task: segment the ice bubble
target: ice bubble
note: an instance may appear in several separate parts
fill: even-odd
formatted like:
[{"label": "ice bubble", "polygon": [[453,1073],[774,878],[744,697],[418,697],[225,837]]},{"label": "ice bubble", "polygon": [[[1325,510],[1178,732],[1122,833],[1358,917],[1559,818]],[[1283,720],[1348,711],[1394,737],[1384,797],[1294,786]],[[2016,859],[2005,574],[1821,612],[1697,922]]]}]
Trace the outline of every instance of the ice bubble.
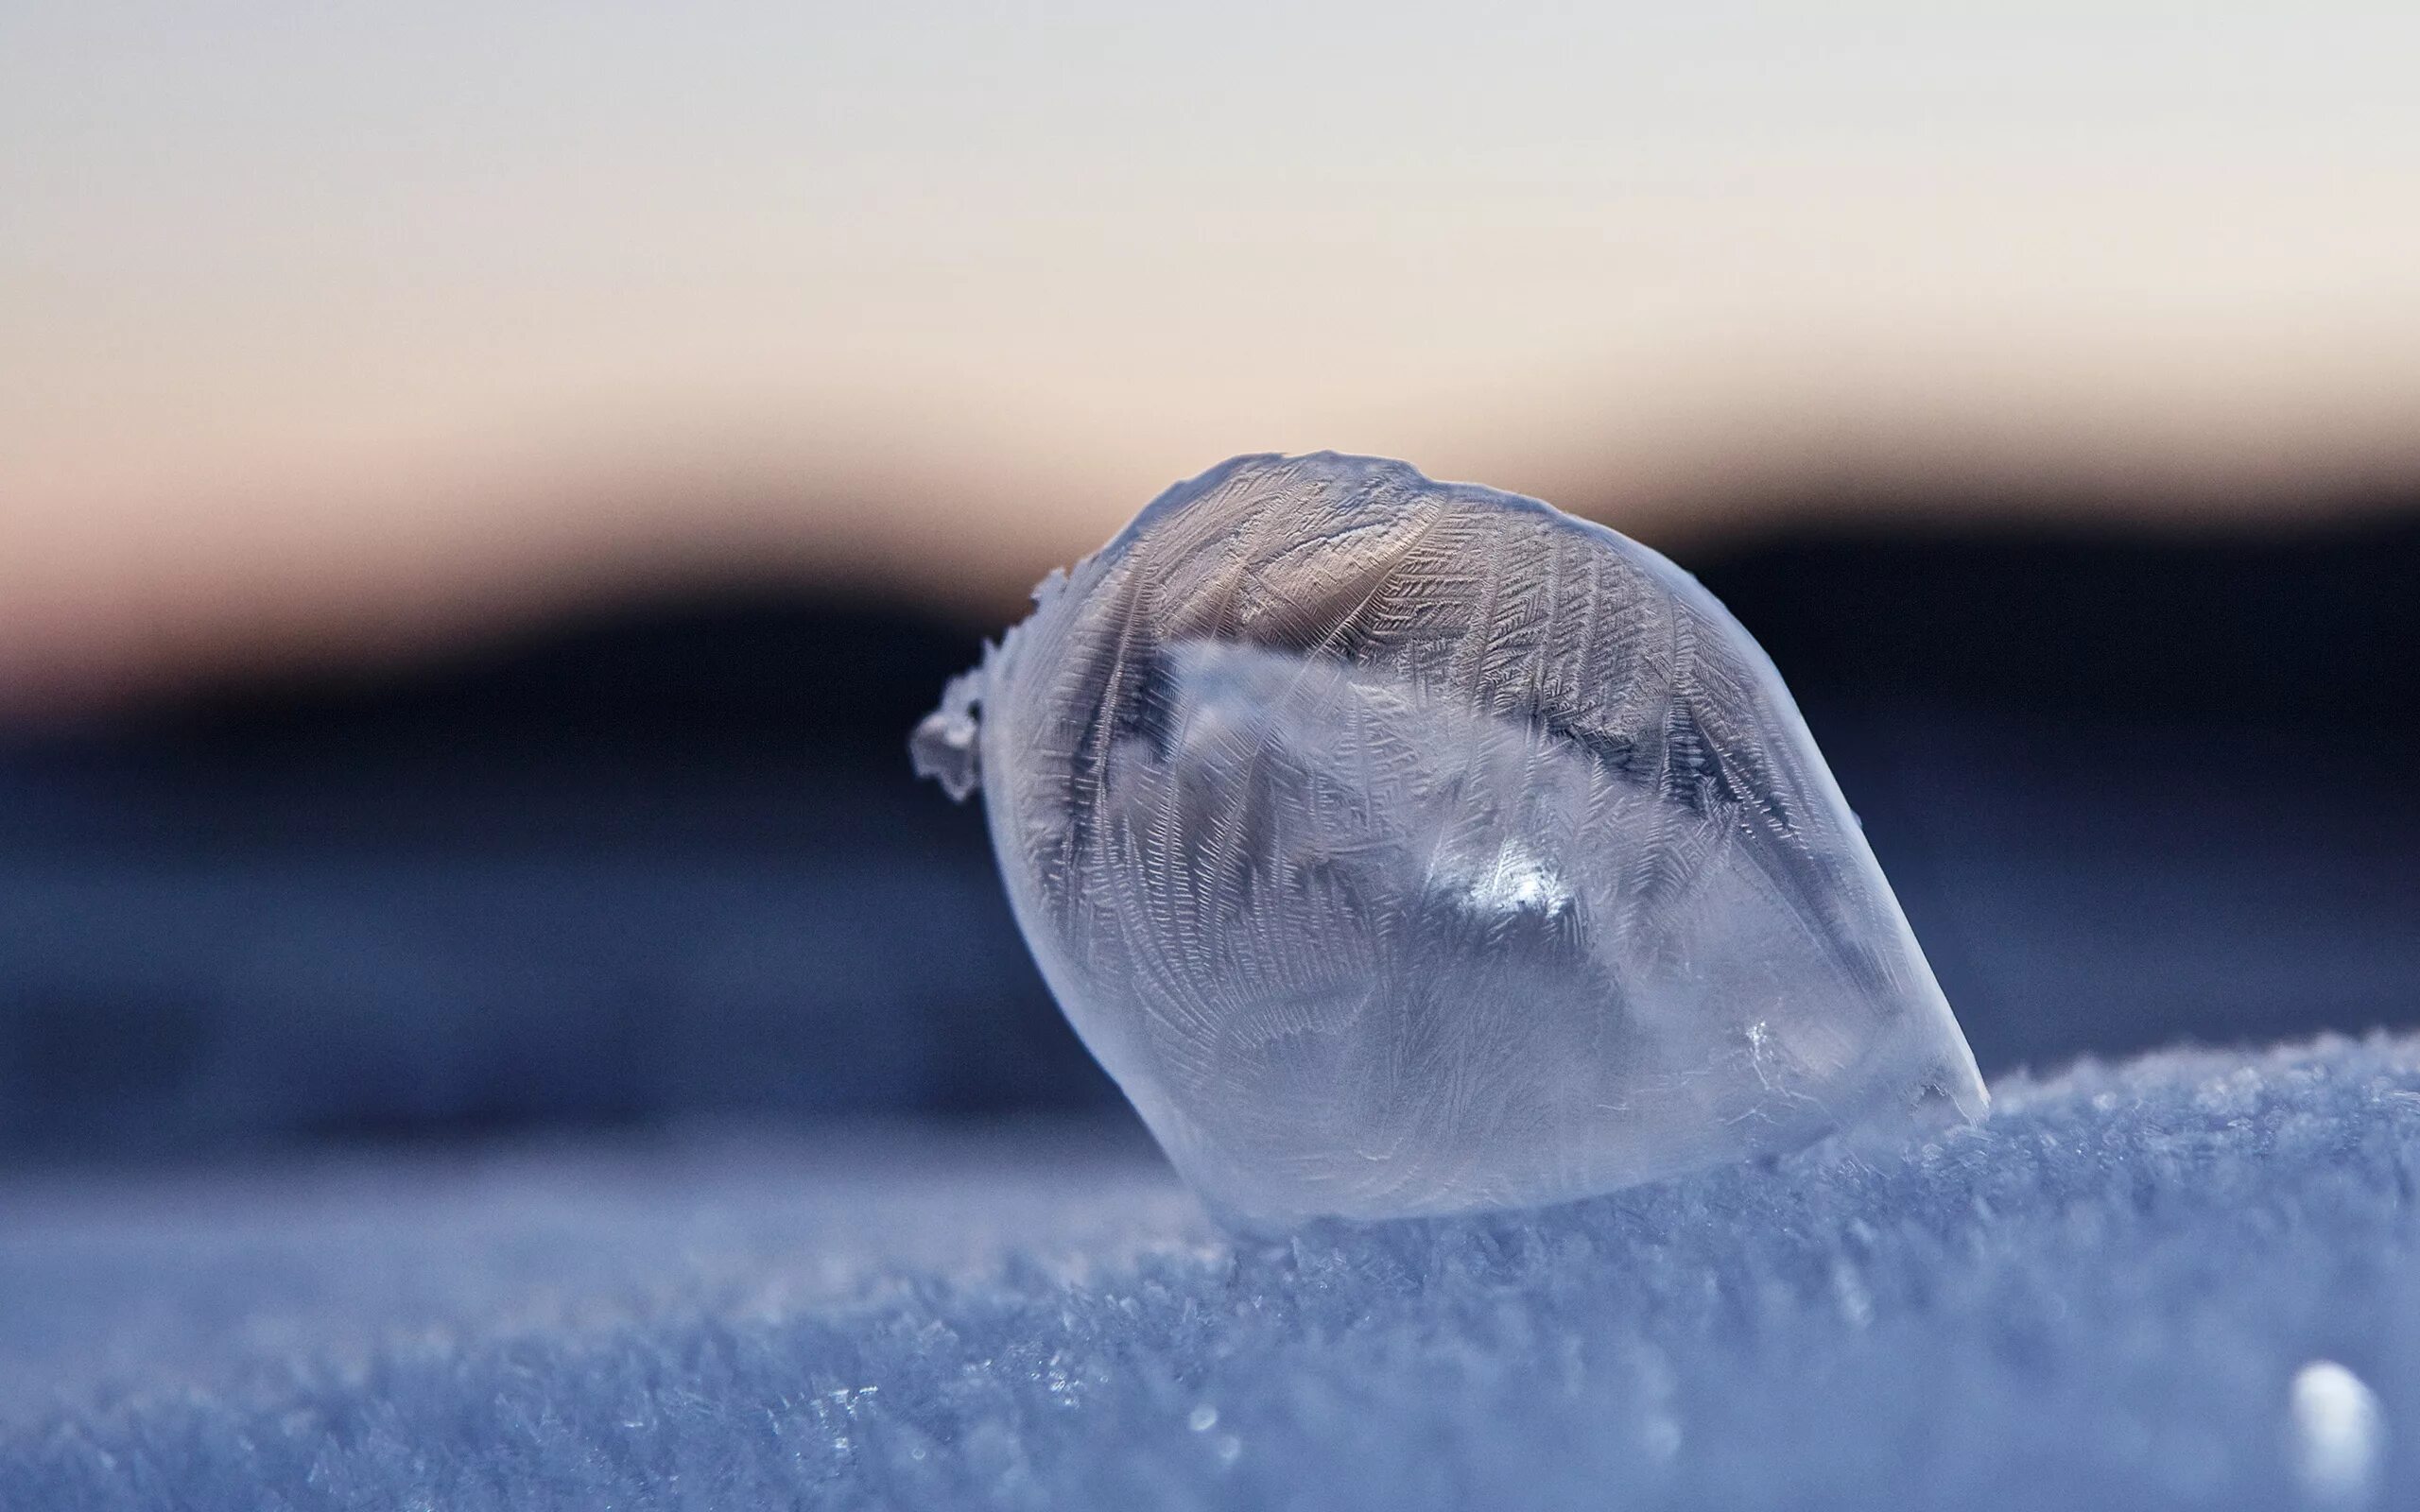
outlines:
[{"label": "ice bubble", "polygon": [[1987,1099],[1966,1043],[1865,841],[1778,676],[1752,639],[1693,578],[1631,540],[1524,497],[1431,481],[1402,462],[1326,455],[1239,457],[1167,491],[1103,549],[1036,592],[1037,610],[952,687],[912,742],[917,765],[960,797],[978,785],[1013,911],[1058,1001],[1188,1180],[1229,1220],[1261,1229],[1324,1216],[1365,1219],[1549,1203],[1804,1144],[1832,1131],[1929,1108],[1972,1119]]}]

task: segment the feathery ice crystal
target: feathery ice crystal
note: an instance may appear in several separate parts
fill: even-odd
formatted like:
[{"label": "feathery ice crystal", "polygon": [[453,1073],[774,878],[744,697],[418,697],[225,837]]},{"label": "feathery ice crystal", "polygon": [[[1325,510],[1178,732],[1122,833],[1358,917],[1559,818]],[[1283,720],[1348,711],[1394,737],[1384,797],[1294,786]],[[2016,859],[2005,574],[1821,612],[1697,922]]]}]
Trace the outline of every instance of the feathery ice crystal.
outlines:
[{"label": "feathery ice crystal", "polygon": [[1231,1222],[1266,1228],[1317,1217],[1377,1218],[1551,1202],[1788,1148],[1923,1105],[1972,1119],[1987,1098],[1965,1041],[1858,826],[1778,676],[1754,641],[1694,579],[1648,548],[1530,499],[1429,480],[1401,462],[1324,455],[1239,457],[1167,491],[1103,549],[1036,592],[1037,610],[949,690],[912,742],[917,765],[960,798],[979,785],[1012,907],[1058,1001],[1185,1177]]}]

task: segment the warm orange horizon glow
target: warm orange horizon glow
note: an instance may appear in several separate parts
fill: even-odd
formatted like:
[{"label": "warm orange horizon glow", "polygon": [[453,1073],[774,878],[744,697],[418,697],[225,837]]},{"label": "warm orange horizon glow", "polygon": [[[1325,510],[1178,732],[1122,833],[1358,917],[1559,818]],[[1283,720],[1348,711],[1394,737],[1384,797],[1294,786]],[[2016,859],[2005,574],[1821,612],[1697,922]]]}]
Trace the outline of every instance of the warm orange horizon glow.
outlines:
[{"label": "warm orange horizon glow", "polygon": [[1089,550],[1166,483],[1243,450],[1357,449],[1548,498],[1669,545],[1846,499],[1909,511],[1997,498],[2173,524],[2410,485],[2420,465],[2420,202],[2410,194],[2420,106],[2405,77],[2420,19],[2383,8],[2314,18],[2135,5],[1811,16],[1792,7],[1509,11],[1476,30],[1443,8],[1019,18],[953,4],[861,16],[741,3],[700,17],[505,8],[210,17],[166,6],[130,17],[40,2],[0,26],[0,703],[87,700],[216,666],[396,654],[545,606],[685,577],[782,573],[998,612],[1041,571]]}]

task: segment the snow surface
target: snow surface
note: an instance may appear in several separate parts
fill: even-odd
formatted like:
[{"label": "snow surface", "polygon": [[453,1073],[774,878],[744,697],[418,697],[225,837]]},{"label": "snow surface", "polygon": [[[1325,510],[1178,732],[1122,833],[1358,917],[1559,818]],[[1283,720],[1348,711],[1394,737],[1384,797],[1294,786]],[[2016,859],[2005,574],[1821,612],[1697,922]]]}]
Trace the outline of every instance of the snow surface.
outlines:
[{"label": "snow surface", "polygon": [[2410,1504],[2420,1480],[2402,1443],[2420,1406],[2420,1040],[2378,1038],[2248,1055],[2187,1051],[1997,1086],[1995,1118],[1911,1149],[1829,1147],[1540,1212],[1323,1231],[1278,1247],[1234,1249],[1127,1128],[859,1128],[839,1136],[699,1134],[676,1143],[362,1157],[280,1168],[0,1179],[0,1508],[786,1508],[790,1507],[2256,1506]]}]

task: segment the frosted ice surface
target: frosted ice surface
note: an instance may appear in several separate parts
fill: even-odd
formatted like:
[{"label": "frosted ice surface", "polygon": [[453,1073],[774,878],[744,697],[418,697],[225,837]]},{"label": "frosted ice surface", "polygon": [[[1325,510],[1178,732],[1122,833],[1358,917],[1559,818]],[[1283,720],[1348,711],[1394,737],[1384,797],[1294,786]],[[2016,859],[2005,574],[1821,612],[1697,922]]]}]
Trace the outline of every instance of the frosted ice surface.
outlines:
[{"label": "frosted ice surface", "polygon": [[1012,907],[1058,1001],[1188,1180],[1229,1220],[1265,1228],[1311,1218],[1433,1214],[1563,1200],[1803,1143],[1922,1105],[1971,1119],[1986,1101],[1970,1052],[1884,878],[1777,674],[1751,638],[1696,581],[1651,550],[1530,499],[1430,480],[1401,462],[1324,455],[1239,457],[1169,490],[1071,574],[1044,583],[1033,613],[952,687],[912,743],[917,765],[960,797],[979,785]]}]

